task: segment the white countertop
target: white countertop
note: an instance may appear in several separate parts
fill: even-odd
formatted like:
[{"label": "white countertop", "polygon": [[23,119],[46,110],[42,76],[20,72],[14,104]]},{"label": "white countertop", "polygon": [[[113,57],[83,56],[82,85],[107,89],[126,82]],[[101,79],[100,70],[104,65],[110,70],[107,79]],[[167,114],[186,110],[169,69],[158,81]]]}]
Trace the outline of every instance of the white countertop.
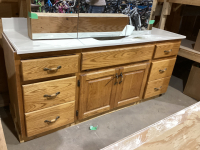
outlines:
[{"label": "white countertop", "polygon": [[3,31],[15,49],[18,55],[19,54],[24,54],[33,53],[44,52],[55,51],[66,50],[79,49],[96,47],[109,46],[121,45],[132,44],[145,43],[149,42],[162,41],[180,39],[185,39],[186,37],[181,35],[162,30],[155,28],[153,28],[150,35],[139,35],[141,36],[131,35],[131,36],[116,40],[97,40],[93,38],[77,39],[70,39],[48,40],[32,40],[28,37],[27,24],[27,19],[25,18],[2,18],[3,27]]}]

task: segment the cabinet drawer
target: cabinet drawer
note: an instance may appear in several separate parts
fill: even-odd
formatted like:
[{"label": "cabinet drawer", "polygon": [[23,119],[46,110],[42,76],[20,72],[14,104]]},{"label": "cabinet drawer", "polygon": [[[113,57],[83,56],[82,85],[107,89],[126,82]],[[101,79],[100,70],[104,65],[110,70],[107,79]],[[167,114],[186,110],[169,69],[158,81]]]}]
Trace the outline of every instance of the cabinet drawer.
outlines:
[{"label": "cabinet drawer", "polygon": [[149,82],[148,82],[145,94],[145,97],[143,98],[147,98],[155,96],[166,92],[168,87],[169,83],[171,77],[168,77],[164,78],[156,80]]},{"label": "cabinet drawer", "polygon": [[75,100],[75,92],[76,78],[75,76],[73,77],[65,78],[61,79],[43,82],[35,83],[33,84],[23,85],[23,92],[24,102],[25,112],[29,112],[45,108],[60,104]]},{"label": "cabinet drawer", "polygon": [[112,50],[102,51],[88,52],[82,53],[82,70],[84,70],[98,68],[116,65],[129,63],[134,62],[142,61],[151,59],[153,54],[154,48],[156,46],[152,45],[148,45],[146,46],[137,46],[133,47],[117,48],[113,48]]},{"label": "cabinet drawer", "polygon": [[180,43],[182,42],[169,42],[165,43],[157,44],[156,47],[154,58],[158,58],[170,56],[177,55],[180,47]]},{"label": "cabinet drawer", "polygon": [[173,59],[170,59],[158,61],[153,62],[152,65],[150,74],[149,81],[150,81],[162,78],[171,76],[176,60],[176,58],[171,58]]},{"label": "cabinet drawer", "polygon": [[78,72],[78,55],[72,55],[68,56],[54,57],[48,58],[44,58],[28,60],[23,60],[21,61],[22,71],[22,76],[24,81],[30,80],[43,78],[55,76],[68,74]]},{"label": "cabinet drawer", "polygon": [[26,113],[25,115],[26,127],[27,135],[28,137],[42,133],[59,127],[69,124],[74,122],[75,102],[73,101],[67,103],[40,110],[34,112]]}]

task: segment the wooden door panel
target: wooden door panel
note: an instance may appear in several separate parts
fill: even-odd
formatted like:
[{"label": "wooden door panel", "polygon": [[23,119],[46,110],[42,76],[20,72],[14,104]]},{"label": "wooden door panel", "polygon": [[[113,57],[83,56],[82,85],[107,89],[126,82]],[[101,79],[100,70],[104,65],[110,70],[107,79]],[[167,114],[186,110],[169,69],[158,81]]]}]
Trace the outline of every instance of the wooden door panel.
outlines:
[{"label": "wooden door panel", "polygon": [[143,94],[149,68],[149,63],[145,62],[145,63],[136,64],[120,67],[119,74],[120,72],[119,83],[117,89],[115,101],[114,107],[119,107],[125,105],[130,104],[137,101],[142,99]]},{"label": "wooden door panel", "polygon": [[118,73],[119,69],[115,68],[111,69],[110,69],[95,71],[80,75],[80,85],[79,112],[79,117],[78,115],[79,120],[83,119],[102,113],[114,108],[114,100],[116,95],[117,85],[118,84],[114,84],[116,81],[115,75]]},{"label": "wooden door panel", "polygon": [[122,96],[120,101],[121,101],[132,98],[139,96],[140,94],[141,87],[143,79],[144,74],[144,70],[140,71],[127,73],[124,74],[124,78],[122,92]]},{"label": "wooden door panel", "polygon": [[112,82],[109,81],[111,81],[113,77],[111,76],[109,77],[103,78],[95,80],[89,81],[88,82],[88,94],[87,105],[87,109],[85,110],[90,111],[101,107],[108,106],[110,103],[111,94],[112,88]]}]

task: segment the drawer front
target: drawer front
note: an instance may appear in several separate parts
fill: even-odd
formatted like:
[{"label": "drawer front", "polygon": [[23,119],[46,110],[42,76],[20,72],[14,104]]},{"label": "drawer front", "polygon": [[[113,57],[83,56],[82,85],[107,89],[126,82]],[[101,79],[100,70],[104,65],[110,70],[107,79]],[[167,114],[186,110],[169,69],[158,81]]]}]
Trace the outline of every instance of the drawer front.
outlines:
[{"label": "drawer front", "polygon": [[75,92],[76,78],[75,76],[73,77],[65,78],[61,79],[43,82],[35,83],[33,84],[23,85],[23,92],[24,102],[25,112],[29,112],[45,108],[60,104],[75,100]]},{"label": "drawer front", "polygon": [[44,58],[28,60],[22,60],[21,63],[22,69],[22,73],[23,81],[38,79],[55,76],[68,74],[78,72],[78,55],[71,55],[69,56],[54,57],[48,58]]},{"label": "drawer front", "polygon": [[156,80],[149,82],[148,82],[144,98],[147,98],[159,95],[160,94],[162,94],[166,92],[168,87],[169,83],[171,77],[167,77],[165,78],[161,78],[163,79]]},{"label": "drawer front", "polygon": [[146,46],[141,46],[131,47],[121,48],[117,48],[107,51],[102,51],[88,52],[82,53],[82,70],[84,70],[98,68],[116,65],[129,63],[134,62],[142,61],[144,60],[148,60],[152,58],[153,53],[155,46],[153,45],[150,45]]},{"label": "drawer front", "polygon": [[150,74],[149,81],[150,81],[162,78],[171,76],[176,60],[176,58],[171,58],[173,59],[170,59],[158,61],[153,62],[152,65]]},{"label": "drawer front", "polygon": [[27,136],[29,137],[57,128],[74,122],[75,103],[74,101],[59,105],[44,109],[33,112],[27,113],[25,115],[26,126]]},{"label": "drawer front", "polygon": [[180,47],[180,43],[182,42],[169,42],[165,43],[157,44],[156,47],[154,58],[158,58],[170,56],[177,55]]}]

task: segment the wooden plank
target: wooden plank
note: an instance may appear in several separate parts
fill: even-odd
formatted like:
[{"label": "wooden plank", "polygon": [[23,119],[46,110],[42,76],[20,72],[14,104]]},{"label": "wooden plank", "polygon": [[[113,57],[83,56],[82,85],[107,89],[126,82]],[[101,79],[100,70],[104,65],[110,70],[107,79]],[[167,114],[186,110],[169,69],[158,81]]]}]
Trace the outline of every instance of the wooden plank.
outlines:
[{"label": "wooden plank", "polygon": [[1,118],[0,120],[0,150],[7,150],[7,148],[5,139],[3,130],[1,122]]},{"label": "wooden plank", "polygon": [[75,33],[77,32],[77,28],[78,14],[74,14],[66,13],[62,14],[54,13],[35,13],[38,15],[38,19],[31,19],[31,27],[32,33]]},{"label": "wooden plank", "polygon": [[28,15],[27,9],[27,5],[26,0],[19,0],[19,17],[23,17],[27,18],[27,13]]},{"label": "wooden plank", "polygon": [[[33,111],[38,110],[56,105],[64,103],[71,101],[75,101],[75,97],[76,77],[68,77],[70,78],[65,78],[54,80],[47,81],[31,84],[21,86],[23,87],[24,104],[25,106],[25,112],[29,112]],[[51,97],[44,97],[44,95],[51,95],[57,93],[59,92],[59,94]]]},{"label": "wooden plank", "polygon": [[181,45],[180,48],[179,53],[178,51],[178,55],[186,58],[192,60],[196,62],[199,62],[200,64],[200,52],[189,48],[187,47],[185,47]]},{"label": "wooden plank", "polygon": [[196,40],[196,42],[194,48],[194,50],[196,50],[200,52],[200,29]]},{"label": "wooden plank", "polygon": [[[153,0],[153,3],[151,13],[149,20],[155,20],[155,15],[156,9],[158,2],[158,0]],[[148,26],[148,30],[152,30],[153,24],[149,24]]]},{"label": "wooden plank", "polygon": [[162,11],[160,19],[159,28],[164,30],[165,24],[166,23],[167,15],[170,15],[172,3],[167,2],[167,0],[164,0],[163,8]]},{"label": "wooden plank", "polygon": [[122,31],[124,28],[128,23],[128,17],[127,15],[119,14],[95,14],[81,13],[79,14],[78,27],[78,32],[109,32],[118,31]]},{"label": "wooden plank", "polygon": [[167,0],[171,3],[176,3],[188,5],[200,6],[200,0]]},{"label": "wooden plank", "polygon": [[[27,136],[29,137],[34,135],[39,134],[43,132],[48,131],[52,129],[58,128],[58,127],[66,125],[74,122],[74,114],[75,102],[73,101],[71,102],[70,102],[44,109],[28,113],[25,114],[26,122]],[[45,122],[45,120],[52,121],[51,123]],[[56,120],[53,119],[55,119],[58,117],[58,116],[60,117]]]},{"label": "wooden plank", "polygon": [[[30,29],[32,33],[68,33],[85,32],[101,32],[122,31],[124,28],[128,23],[128,17],[127,15],[119,14],[87,14],[89,13],[83,14],[79,14],[79,20],[78,18],[78,14],[72,14],[46,13],[35,13],[38,15],[38,19],[31,19],[30,22]],[[78,27],[78,23],[79,21],[79,25]]]},{"label": "wooden plank", "polygon": [[197,150],[199,149],[200,137],[199,131],[200,125],[200,102],[199,102],[168,117],[133,134],[125,138],[102,149],[100,150],[117,150],[128,149],[126,148],[133,150]]}]

